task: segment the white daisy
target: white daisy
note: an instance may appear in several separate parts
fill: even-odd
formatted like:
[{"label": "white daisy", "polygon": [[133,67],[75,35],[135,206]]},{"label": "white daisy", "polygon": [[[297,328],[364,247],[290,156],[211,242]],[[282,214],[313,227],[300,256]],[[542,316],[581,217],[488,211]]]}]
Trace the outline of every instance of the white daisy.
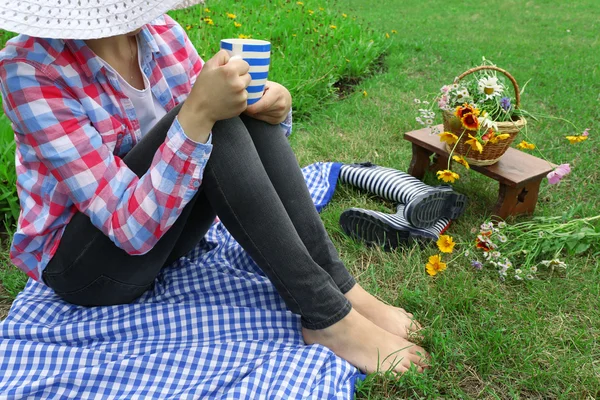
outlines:
[{"label": "white daisy", "polygon": [[464,103],[468,103],[471,98],[470,94],[466,88],[457,91],[455,95],[455,97],[453,103],[463,104]]},{"label": "white daisy", "polygon": [[497,77],[489,76],[491,77],[484,77],[478,81],[478,87],[479,93],[485,94],[487,100],[496,96],[501,96],[503,92],[504,88],[501,82],[499,82]]},{"label": "white daisy", "polygon": [[485,130],[492,129],[497,132],[498,131],[498,127],[497,123],[490,119],[488,113],[484,111],[478,118],[479,125]]}]

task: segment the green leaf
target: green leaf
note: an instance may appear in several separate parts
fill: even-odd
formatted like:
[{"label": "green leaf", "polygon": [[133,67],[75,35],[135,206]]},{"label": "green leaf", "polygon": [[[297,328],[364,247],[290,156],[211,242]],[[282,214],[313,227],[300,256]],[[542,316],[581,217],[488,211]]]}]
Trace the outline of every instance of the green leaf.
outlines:
[{"label": "green leaf", "polygon": [[581,242],[576,246],[574,252],[576,253],[574,254],[579,254],[583,253],[589,249],[590,248],[590,244],[589,243]]}]

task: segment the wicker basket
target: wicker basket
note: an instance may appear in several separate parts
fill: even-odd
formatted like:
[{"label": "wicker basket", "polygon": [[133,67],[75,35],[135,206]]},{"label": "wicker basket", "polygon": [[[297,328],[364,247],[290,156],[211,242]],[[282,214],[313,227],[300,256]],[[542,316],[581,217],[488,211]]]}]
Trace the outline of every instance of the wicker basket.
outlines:
[{"label": "wicker basket", "polygon": [[[464,143],[469,140],[468,133],[473,132],[473,137],[477,131],[471,131],[463,127],[461,122],[453,113],[443,110],[443,121],[444,131],[452,132],[460,139],[454,149],[454,154],[458,154],[464,156],[468,163],[477,166],[486,166],[494,164],[498,161],[507,150],[515,139],[518,133],[526,124],[526,120],[522,117],[514,121],[497,122],[498,130],[498,134],[510,134],[510,137],[504,140],[500,140],[496,143],[486,143],[483,147],[482,153],[472,150],[471,146]],[[513,76],[503,69],[493,66],[486,66],[473,68],[465,72],[455,79],[455,83],[466,76],[477,71],[487,69],[499,71],[508,77],[512,83],[514,87],[516,103],[515,108],[520,108],[520,98],[519,87]],[[446,145],[446,149],[450,152],[454,146]]]}]

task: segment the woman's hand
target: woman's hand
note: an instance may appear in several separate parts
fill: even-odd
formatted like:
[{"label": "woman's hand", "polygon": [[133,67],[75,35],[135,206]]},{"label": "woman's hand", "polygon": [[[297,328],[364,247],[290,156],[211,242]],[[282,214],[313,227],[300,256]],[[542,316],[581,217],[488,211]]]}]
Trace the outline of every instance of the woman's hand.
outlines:
[{"label": "woman's hand", "polygon": [[245,114],[246,114],[256,119],[264,121],[270,124],[277,125],[284,121],[291,109],[292,100],[291,95],[285,87],[275,82],[267,81],[263,95],[259,101],[247,107]]},{"label": "woman's hand", "polygon": [[240,59],[231,60],[227,52],[222,50],[205,63],[187,99],[181,109],[177,117],[186,135],[195,141],[206,142],[211,129],[216,121],[228,119],[239,115],[246,109],[248,95],[246,90],[251,80],[248,63]]}]

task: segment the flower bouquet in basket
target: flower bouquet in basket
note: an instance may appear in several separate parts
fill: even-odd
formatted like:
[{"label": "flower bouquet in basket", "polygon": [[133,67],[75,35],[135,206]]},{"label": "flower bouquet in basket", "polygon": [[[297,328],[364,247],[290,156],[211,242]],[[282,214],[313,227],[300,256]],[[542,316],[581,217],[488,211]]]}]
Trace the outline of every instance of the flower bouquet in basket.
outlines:
[{"label": "flower bouquet in basket", "polygon": [[[516,147],[523,150],[536,150],[541,157],[546,159],[536,146],[527,139],[527,127],[528,119],[538,119],[520,107],[522,91],[514,77],[507,71],[496,66],[484,59],[483,65],[468,70],[456,78],[452,84],[443,86],[433,101],[414,100],[420,107],[417,122],[431,129],[431,134],[438,134],[449,153],[448,170],[437,172],[438,179],[452,183],[460,176],[449,167],[453,160],[469,169],[470,165],[487,166],[498,162],[522,130],[527,140],[522,140]],[[562,177],[570,172],[570,164],[561,164],[548,174],[549,184],[557,183]],[[565,137],[572,143],[582,142],[588,139],[588,128],[579,135]],[[436,117],[435,105],[441,114],[443,122],[442,133],[434,122]],[[544,117],[563,121],[580,132],[573,123],[563,118],[544,116]]]}]

